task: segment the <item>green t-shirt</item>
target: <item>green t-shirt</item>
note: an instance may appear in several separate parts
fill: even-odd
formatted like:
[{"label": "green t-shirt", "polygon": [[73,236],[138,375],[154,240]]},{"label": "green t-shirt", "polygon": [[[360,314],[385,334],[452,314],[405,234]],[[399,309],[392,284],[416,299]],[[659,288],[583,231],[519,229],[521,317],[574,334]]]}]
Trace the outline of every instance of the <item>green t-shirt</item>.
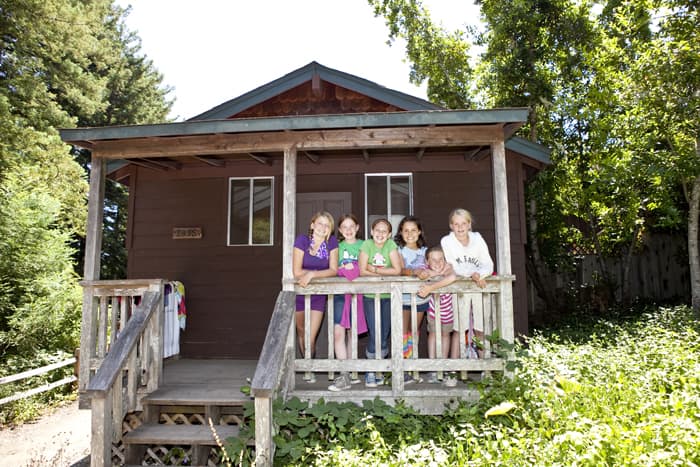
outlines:
[{"label": "green t-shirt", "polygon": [[357,240],[351,244],[344,241],[339,242],[339,252],[338,265],[342,266],[348,263],[354,262],[358,262],[360,249],[362,245],[363,241],[361,240]]},{"label": "green t-shirt", "polygon": [[[379,267],[392,267],[392,264],[390,256],[391,251],[398,250],[396,243],[391,239],[387,239],[380,249],[371,238],[363,242],[360,250],[368,255],[368,265],[371,265]],[[380,298],[390,298],[392,294],[386,293],[380,295]],[[374,298],[374,294],[366,294],[367,297]]]}]

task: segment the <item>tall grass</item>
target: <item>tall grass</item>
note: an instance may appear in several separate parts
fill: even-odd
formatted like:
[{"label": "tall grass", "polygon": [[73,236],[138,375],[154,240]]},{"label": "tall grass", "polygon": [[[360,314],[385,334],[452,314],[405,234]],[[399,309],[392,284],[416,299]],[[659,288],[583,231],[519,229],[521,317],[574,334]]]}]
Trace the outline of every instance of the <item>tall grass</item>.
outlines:
[{"label": "tall grass", "polygon": [[[512,378],[497,378],[480,385],[481,399],[475,404],[464,403],[438,417],[420,416],[402,405],[392,408],[378,401],[359,407],[348,404],[321,404],[311,407],[297,400],[277,407],[275,417],[279,423],[276,441],[278,446],[275,465],[336,465],[353,466],[454,465],[477,466],[493,465],[582,466],[691,466],[700,464],[700,325],[687,307],[653,309],[635,317],[613,320],[579,320],[578,324],[534,333],[520,350],[526,350]],[[246,457],[236,453],[230,457],[246,464]]]}]

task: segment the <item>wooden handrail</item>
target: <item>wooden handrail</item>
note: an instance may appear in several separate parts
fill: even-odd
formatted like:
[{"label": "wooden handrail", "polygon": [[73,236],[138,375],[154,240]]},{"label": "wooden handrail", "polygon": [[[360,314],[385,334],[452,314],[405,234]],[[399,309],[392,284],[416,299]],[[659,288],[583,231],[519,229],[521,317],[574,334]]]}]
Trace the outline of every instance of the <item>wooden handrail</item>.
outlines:
[{"label": "wooden handrail", "polygon": [[89,383],[86,392],[93,396],[98,394],[103,396],[110,390],[120,373],[126,365],[128,357],[138,342],[151,317],[158,307],[160,294],[156,292],[145,292],[141,303],[136,306],[134,315],[120,335],[113,344],[98,370]]},{"label": "wooden handrail", "polygon": [[295,292],[282,291],[278,296],[268,329],[260,357],[257,364],[251,387],[252,394],[257,397],[273,397],[279,385],[287,346],[287,340],[294,316]]}]

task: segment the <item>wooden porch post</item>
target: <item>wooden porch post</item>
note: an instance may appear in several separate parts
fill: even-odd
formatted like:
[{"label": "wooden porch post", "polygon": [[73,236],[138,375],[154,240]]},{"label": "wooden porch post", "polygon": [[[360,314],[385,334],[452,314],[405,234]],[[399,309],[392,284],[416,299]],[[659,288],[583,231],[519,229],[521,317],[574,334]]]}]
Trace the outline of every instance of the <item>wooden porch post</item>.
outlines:
[{"label": "wooden porch post", "polygon": [[[505,143],[502,139],[491,144],[492,156],[493,190],[496,243],[496,270],[498,275],[512,275],[511,259],[507,179],[506,172]],[[501,318],[500,329],[501,337],[509,342],[514,342],[514,331],[512,285],[512,281],[501,281],[501,290],[498,296]]]},{"label": "wooden porch post", "polygon": [[[103,214],[105,183],[105,160],[92,154],[91,169],[89,185],[88,212],[86,234],[86,240],[84,264],[84,281],[99,280],[100,276]],[[83,294],[79,372],[79,394],[83,393],[89,381],[90,373],[90,362],[96,349],[90,347],[95,341],[91,339],[97,324],[94,320],[94,299],[91,288],[85,288]],[[90,402],[80,394],[79,399],[79,408],[90,408]]]},{"label": "wooden porch post", "polygon": [[293,279],[292,262],[292,253],[295,235],[296,217],[296,184],[297,162],[297,151],[296,147],[292,147],[284,149],[284,191],[282,211],[283,225],[282,245],[283,263],[283,290],[292,291],[294,286],[290,283]]}]

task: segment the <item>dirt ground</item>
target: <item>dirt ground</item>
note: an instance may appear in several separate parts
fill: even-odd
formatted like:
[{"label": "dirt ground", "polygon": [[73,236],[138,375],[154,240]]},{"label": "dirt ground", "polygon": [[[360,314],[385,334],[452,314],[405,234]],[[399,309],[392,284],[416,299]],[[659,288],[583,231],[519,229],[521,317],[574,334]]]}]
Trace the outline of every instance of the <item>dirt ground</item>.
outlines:
[{"label": "dirt ground", "polygon": [[46,414],[39,420],[10,429],[0,429],[0,467],[54,466],[59,467],[84,467],[89,466],[91,419],[89,410],[78,410],[78,401],[73,401]]}]

